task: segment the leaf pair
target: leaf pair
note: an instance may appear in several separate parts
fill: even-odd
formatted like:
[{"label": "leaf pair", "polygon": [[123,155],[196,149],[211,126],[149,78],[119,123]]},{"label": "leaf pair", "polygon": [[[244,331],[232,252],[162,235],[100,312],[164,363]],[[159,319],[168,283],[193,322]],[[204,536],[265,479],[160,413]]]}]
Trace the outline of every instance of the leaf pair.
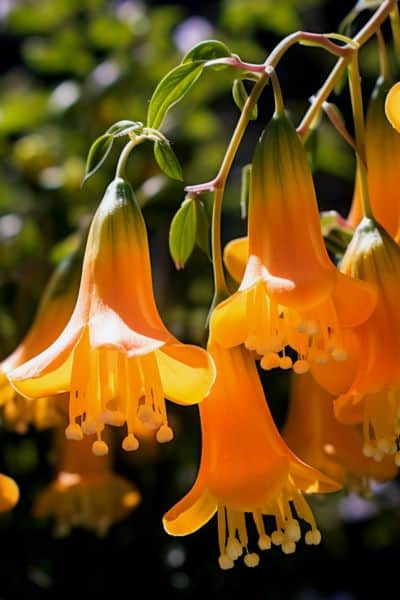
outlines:
[{"label": "leaf pair", "polygon": [[102,135],[95,140],[92,144],[89,151],[86,164],[85,174],[82,185],[100,168],[106,159],[110,152],[115,138],[122,137],[132,132],[140,133],[143,128],[143,124],[144,123],[126,120],[122,120],[115,123]]}]

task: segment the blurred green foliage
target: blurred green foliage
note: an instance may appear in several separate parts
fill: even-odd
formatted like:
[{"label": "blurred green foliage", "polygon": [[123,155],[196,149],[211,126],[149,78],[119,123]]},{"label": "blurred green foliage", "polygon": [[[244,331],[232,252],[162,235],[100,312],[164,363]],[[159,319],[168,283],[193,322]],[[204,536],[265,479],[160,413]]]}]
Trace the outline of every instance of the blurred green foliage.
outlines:
[{"label": "blurred green foliage", "polygon": [[[113,175],[122,141],[117,141],[101,169],[81,188],[87,154],[92,142],[115,122],[124,119],[144,121],[149,101],[158,81],[179,62],[190,47],[205,37],[219,39],[246,61],[262,61],[281,37],[299,28],[321,31],[334,30],[352,3],[323,0],[229,0],[172,4],[134,0],[8,0],[1,11],[0,144],[0,349],[3,358],[12,350],[29,327],[43,287],[53,267],[80,242],[76,232],[86,224]],[[11,548],[0,568],[0,596],[7,598],[52,598],[77,590],[101,597],[125,589],[135,592],[135,580],[173,597],[195,597],[199,591],[233,598],[238,590],[259,589],[255,598],[292,598],[296,600],[327,598],[339,589],[352,589],[346,574],[346,545],[355,544],[367,567],[377,557],[364,548],[359,531],[333,529],[339,556],[334,557],[330,550],[300,551],[294,557],[284,557],[274,550],[265,557],[257,573],[238,567],[234,574],[220,574],[216,565],[217,543],[215,522],[188,540],[170,540],[161,530],[160,516],[188,489],[195,473],[199,455],[200,439],[196,409],[172,410],[178,434],[175,442],[150,456],[118,456],[117,468],[138,483],[145,501],[131,519],[113,529],[108,540],[97,541],[92,535],[78,531],[67,541],[52,541],[49,526],[34,523],[30,515],[31,501],[52,475],[48,461],[50,436],[33,432],[23,438],[3,431],[2,471],[16,473],[24,495],[18,508],[0,521],[3,546]],[[224,72],[206,72],[180,104],[169,112],[163,127],[183,168],[184,183],[168,180],[158,169],[150,143],[140,147],[129,162],[129,177],[143,206],[150,237],[156,293],[163,319],[180,339],[203,344],[204,325],[213,291],[210,262],[198,248],[183,271],[177,272],[168,253],[168,227],[184,196],[183,185],[207,180],[215,176],[239,113],[231,96],[232,75]],[[338,210],[349,205],[354,167],[352,152],[325,121],[316,141],[315,165],[321,207]],[[290,112],[297,120],[308,106],[308,98],[321,84],[333,61],[319,50],[292,50],[279,72]],[[267,90],[259,104],[259,119],[251,125],[232,174],[225,201],[223,240],[245,233],[245,225],[240,216],[241,166],[251,161],[253,144],[272,112],[272,100]],[[283,405],[288,385],[280,375],[268,384],[269,398]],[[362,60],[369,87],[376,76],[376,53],[369,47]],[[324,579],[323,560],[333,569],[345,569],[335,582]],[[381,534],[373,545],[389,551],[399,542]],[[183,552],[183,563],[172,562],[171,551]],[[378,522],[367,531],[368,540],[377,538]],[[312,588],[314,596],[300,594]]]}]

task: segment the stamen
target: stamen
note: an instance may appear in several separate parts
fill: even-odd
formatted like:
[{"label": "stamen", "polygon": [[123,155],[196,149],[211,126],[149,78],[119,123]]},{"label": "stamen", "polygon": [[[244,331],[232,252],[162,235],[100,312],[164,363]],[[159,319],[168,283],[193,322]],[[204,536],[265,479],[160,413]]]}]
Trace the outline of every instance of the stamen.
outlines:
[{"label": "stamen", "polygon": [[123,439],[122,443],[122,447],[125,451],[129,451],[128,452],[137,450],[139,447],[139,442],[137,438],[132,434],[134,433],[130,433]]},{"label": "stamen", "polygon": [[108,445],[102,440],[97,440],[93,443],[92,448],[92,452],[97,456],[104,456],[108,454],[109,450]]},{"label": "stamen", "polygon": [[260,559],[258,554],[256,553],[249,553],[244,556],[244,564],[248,567],[253,568],[257,566],[258,566]]},{"label": "stamen", "polygon": [[79,424],[75,423],[71,423],[66,427],[65,431],[65,435],[68,440],[74,440],[79,441],[83,439],[83,433],[81,428]]}]

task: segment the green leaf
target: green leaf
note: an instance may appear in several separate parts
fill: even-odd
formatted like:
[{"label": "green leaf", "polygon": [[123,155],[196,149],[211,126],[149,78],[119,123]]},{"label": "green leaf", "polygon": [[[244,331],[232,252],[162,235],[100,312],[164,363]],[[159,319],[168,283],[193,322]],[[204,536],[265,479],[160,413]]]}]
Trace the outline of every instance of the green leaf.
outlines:
[{"label": "green leaf", "polygon": [[99,169],[106,159],[111,149],[113,142],[113,136],[108,133],[105,133],[94,141],[89,151],[86,164],[85,175],[83,180],[82,185]]},{"label": "green leaf", "polygon": [[197,61],[179,65],[168,73],[160,82],[156,88],[150,101],[147,118],[147,127],[159,128],[163,121],[169,109],[183,98],[200,76],[204,67],[204,62]]},{"label": "green leaf", "polygon": [[186,198],[172,220],[169,235],[169,247],[171,255],[177,269],[182,269],[192,253],[196,241],[197,225],[196,202],[193,198]]},{"label": "green leaf", "polygon": [[127,134],[132,131],[141,131],[143,127],[143,123],[127,120],[122,120],[117,122],[110,126],[106,132],[114,137],[121,137]]},{"label": "green leaf", "polygon": [[167,140],[161,140],[154,143],[154,155],[159,166],[164,172],[170,178],[182,181],[183,178],[182,171],[180,164],[170,144]]},{"label": "green leaf", "polygon": [[189,63],[195,61],[206,61],[231,56],[231,53],[229,49],[223,42],[216,40],[206,40],[199,43],[189,50],[182,60],[182,64]]},{"label": "green leaf", "polygon": [[198,198],[195,203],[196,211],[196,219],[197,223],[196,230],[196,242],[200,249],[205,253],[207,257],[211,260],[210,237],[210,218],[206,207],[203,202]]},{"label": "green leaf", "polygon": [[[233,83],[232,92],[233,98],[236,104],[240,110],[243,110],[245,104],[248,98],[247,92],[243,82],[241,79],[236,79]],[[257,119],[258,113],[258,109],[256,104],[251,112],[250,119],[253,120]]]}]

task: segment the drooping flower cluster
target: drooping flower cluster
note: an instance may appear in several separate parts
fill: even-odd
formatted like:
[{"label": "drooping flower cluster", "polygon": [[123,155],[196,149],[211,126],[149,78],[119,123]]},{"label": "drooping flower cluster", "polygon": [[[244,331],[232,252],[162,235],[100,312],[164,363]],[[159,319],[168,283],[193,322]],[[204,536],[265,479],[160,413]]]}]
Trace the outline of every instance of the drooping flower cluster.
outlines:
[{"label": "drooping flower cluster", "polygon": [[[166,532],[179,537],[196,531],[217,514],[219,566],[229,570],[240,557],[248,568],[259,565],[259,551],[278,546],[286,555],[294,552],[302,537],[307,545],[319,545],[321,534],[306,496],[334,492],[344,487],[364,491],[370,480],[384,481],[395,478],[400,461],[400,313],[398,305],[400,278],[400,189],[396,183],[400,136],[386,121],[385,108],[393,126],[399,128],[398,83],[386,96],[390,85],[381,81],[374,92],[366,123],[366,182],[359,172],[348,222],[355,231],[339,266],[330,257],[323,238],[312,174],[303,142],[276,97],[276,110],[256,145],[252,163],[247,237],[229,242],[224,251],[225,265],[240,287],[212,309],[207,350],[178,341],[164,325],[155,302],[146,226],[130,184],[119,175],[110,183],[91,223],[80,275],[76,268],[79,253],[58,268],[46,291],[32,327],[17,349],[0,364],[0,402],[5,423],[22,433],[31,424],[39,428],[56,425],[66,433],[57,438],[57,477],[36,500],[34,515],[53,518],[60,536],[75,526],[87,527],[102,536],[111,524],[125,517],[141,500],[134,485],[112,472],[108,441],[117,428],[123,428],[122,448],[126,451],[138,450],[142,431],[151,432],[159,443],[170,442],[174,436],[168,417],[165,399],[181,405],[199,404],[202,439],[200,467],[193,488],[162,518]],[[293,368],[290,404],[282,435],[276,427],[256,365],[265,370]],[[7,510],[17,503],[19,491],[13,479],[0,474],[0,510]],[[371,198],[371,215],[366,210],[368,193]],[[132,129],[130,143],[138,141]]]}]

